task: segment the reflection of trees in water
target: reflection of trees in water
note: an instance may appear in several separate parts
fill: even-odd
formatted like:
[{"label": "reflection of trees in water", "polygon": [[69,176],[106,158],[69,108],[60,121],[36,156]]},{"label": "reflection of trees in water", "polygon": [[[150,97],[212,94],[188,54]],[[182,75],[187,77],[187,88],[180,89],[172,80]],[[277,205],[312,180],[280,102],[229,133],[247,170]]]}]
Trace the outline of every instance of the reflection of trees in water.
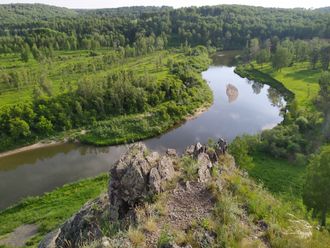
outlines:
[{"label": "reflection of trees in water", "polygon": [[229,103],[231,103],[237,100],[239,94],[238,90],[234,85],[230,84],[227,85],[226,94],[227,94]]},{"label": "reflection of trees in water", "polygon": [[246,80],[247,84],[252,85],[254,81],[247,79]]},{"label": "reflection of trees in water", "polygon": [[268,98],[270,101],[272,105],[273,106],[281,108],[283,107],[283,103],[281,94],[275,89],[270,87],[269,89],[268,87],[268,95],[267,93]]},{"label": "reflection of trees in water", "polygon": [[59,154],[66,155],[75,150],[77,146],[75,144],[67,143],[62,144],[53,145],[25,151],[1,158],[0,159],[0,165],[1,163],[0,171],[8,171],[13,170],[23,165],[30,164],[36,164],[37,162],[41,162],[46,161],[53,158]]},{"label": "reflection of trees in water", "polygon": [[79,152],[81,156],[84,156],[89,154],[96,155],[101,154],[105,154],[110,152],[110,147],[99,147],[87,146],[83,146],[83,145],[79,147]]},{"label": "reflection of trees in water", "polygon": [[252,85],[253,92],[256,94],[260,94],[261,91],[264,86],[264,84],[254,81]]}]

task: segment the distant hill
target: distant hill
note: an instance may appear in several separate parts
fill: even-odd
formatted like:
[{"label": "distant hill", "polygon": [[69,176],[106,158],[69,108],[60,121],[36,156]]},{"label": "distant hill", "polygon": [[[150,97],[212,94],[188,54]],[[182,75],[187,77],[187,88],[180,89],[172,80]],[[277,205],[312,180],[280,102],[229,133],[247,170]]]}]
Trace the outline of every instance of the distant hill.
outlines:
[{"label": "distant hill", "polygon": [[3,24],[16,23],[14,24],[26,23],[30,23],[50,20],[54,18],[67,18],[65,19],[81,16],[106,17],[113,16],[136,17],[142,14],[155,13],[155,12],[171,10],[174,8],[163,6],[164,7],[144,6],[124,7],[118,8],[96,9],[71,9],[60,7],[52,6],[41,4],[0,4],[0,23]]},{"label": "distant hill", "polygon": [[315,11],[323,13],[330,13],[330,6],[328,7],[326,7],[315,9]]},{"label": "distant hill", "polygon": [[0,4],[0,23],[3,24],[10,23],[14,23],[35,22],[48,20],[52,18],[67,18],[74,17],[78,15],[77,11],[65,8],[46,5],[40,4]]},{"label": "distant hill", "polygon": [[97,16],[127,16],[140,16],[141,14],[145,14],[173,10],[173,8],[172,7],[164,6],[160,7],[152,6],[134,6],[130,7],[111,8],[99,9],[76,9],[76,10],[79,14],[83,14]]}]

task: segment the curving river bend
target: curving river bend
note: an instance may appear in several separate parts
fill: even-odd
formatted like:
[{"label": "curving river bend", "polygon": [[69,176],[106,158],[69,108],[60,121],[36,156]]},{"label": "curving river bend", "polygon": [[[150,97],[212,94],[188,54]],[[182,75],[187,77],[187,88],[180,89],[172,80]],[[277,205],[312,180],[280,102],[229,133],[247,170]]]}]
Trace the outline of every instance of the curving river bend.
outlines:
[{"label": "curving river bend", "polygon": [[[231,64],[230,56],[219,54],[214,57],[214,63],[207,71],[203,72],[203,77],[208,83],[214,94],[214,103],[209,109],[197,117],[162,135],[145,141],[148,147],[155,150],[163,151],[168,148],[175,148],[181,153],[186,146],[198,142],[207,143],[208,139],[222,137],[230,141],[239,135],[257,133],[264,129],[271,128],[283,120],[279,111],[285,104],[284,99],[277,90],[266,85],[240,78],[234,72],[234,68]],[[0,210],[12,205],[24,197],[39,195],[67,183],[88,177],[95,176],[103,172],[108,171],[112,163],[116,161],[126,149],[125,145],[100,148],[70,144],[62,144],[19,153],[0,159]]]}]

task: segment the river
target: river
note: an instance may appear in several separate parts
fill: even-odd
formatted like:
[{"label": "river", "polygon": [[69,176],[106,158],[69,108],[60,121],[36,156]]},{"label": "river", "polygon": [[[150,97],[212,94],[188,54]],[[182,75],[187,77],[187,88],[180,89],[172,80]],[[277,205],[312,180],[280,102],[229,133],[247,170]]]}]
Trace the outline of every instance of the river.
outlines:
[{"label": "river", "polygon": [[[218,53],[214,58],[214,64],[202,73],[203,77],[208,83],[214,94],[214,103],[207,111],[160,136],[144,141],[148,147],[155,150],[162,151],[168,148],[175,148],[181,153],[186,146],[197,142],[206,143],[210,137],[214,139],[222,137],[230,141],[240,134],[256,134],[262,130],[271,128],[281,122],[280,110],[285,104],[284,99],[276,89],[256,82],[241,78],[233,72],[235,68],[228,57]],[[125,145],[99,148],[74,144],[61,144],[23,152],[0,158],[0,210],[5,208],[17,202],[24,197],[40,195],[64,184],[88,177],[92,177],[109,170],[111,166],[127,148]]]}]

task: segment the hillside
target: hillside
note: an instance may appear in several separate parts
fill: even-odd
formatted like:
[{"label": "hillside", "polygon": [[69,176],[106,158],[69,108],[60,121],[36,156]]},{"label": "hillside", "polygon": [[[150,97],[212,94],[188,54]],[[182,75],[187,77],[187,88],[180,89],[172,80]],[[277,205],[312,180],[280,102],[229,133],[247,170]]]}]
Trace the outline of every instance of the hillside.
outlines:
[{"label": "hillside", "polygon": [[[326,232],[319,232],[314,224],[304,219],[305,213],[301,210],[293,209],[290,204],[277,199],[248,177],[246,173],[237,168],[233,159],[225,150],[226,145],[220,142],[209,146],[198,144],[188,147],[184,155],[178,156],[175,150],[169,149],[165,155],[147,150],[143,144],[133,144],[110,171],[111,178],[107,194],[102,193],[100,197],[89,202],[60,227],[45,238],[39,247],[219,247],[278,247],[326,247],[329,237]],[[63,198],[66,194],[59,194],[54,192],[26,202],[0,214],[0,220],[9,224],[8,219],[12,223],[5,229],[0,229],[0,234],[5,236],[0,243],[9,245],[13,231],[24,224],[33,223],[44,227],[31,236],[26,237],[27,247],[34,247],[40,241],[42,234],[58,226],[62,222],[54,215],[50,213],[49,218],[33,214],[32,204],[40,207],[38,211],[51,208],[54,214],[61,205],[58,200],[70,201],[70,198]],[[83,193],[85,197],[91,197],[102,188],[105,192],[105,181],[108,177],[103,177],[96,180],[89,180],[88,184],[82,183],[74,187],[73,202],[80,201],[78,196]],[[28,217],[25,222],[20,222],[23,212]],[[87,190],[95,185],[95,193]],[[43,202],[49,205],[39,204]]]},{"label": "hillside", "polygon": [[70,10],[70,9],[52,6],[40,4],[0,4],[0,21],[1,25],[9,24],[14,23],[31,23],[54,20],[54,18],[59,18],[57,19],[66,18],[77,17],[77,12],[74,10]]},{"label": "hillside", "polygon": [[314,10],[321,13],[330,13],[330,7],[325,7],[316,9]]}]

